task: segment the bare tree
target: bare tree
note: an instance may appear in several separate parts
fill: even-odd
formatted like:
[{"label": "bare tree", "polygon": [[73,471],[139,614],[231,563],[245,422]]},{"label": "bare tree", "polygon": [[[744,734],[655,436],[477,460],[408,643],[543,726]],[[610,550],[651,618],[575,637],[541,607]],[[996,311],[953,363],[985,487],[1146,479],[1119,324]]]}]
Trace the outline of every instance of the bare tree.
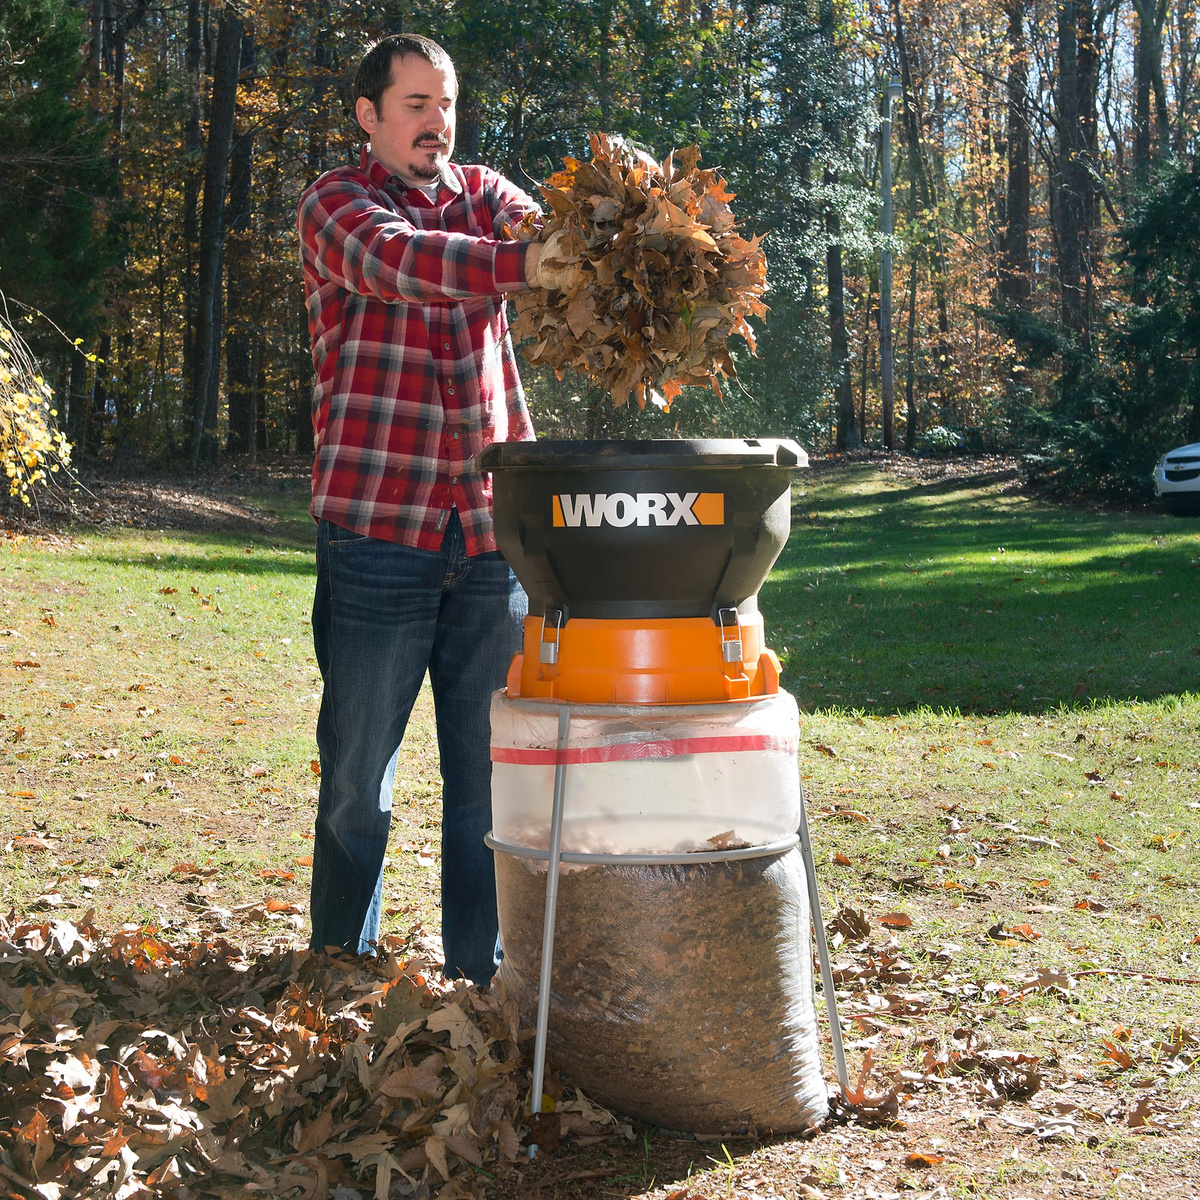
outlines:
[{"label": "bare tree", "polygon": [[217,332],[226,185],[233,132],[239,57],[243,28],[242,16],[228,3],[221,12],[213,72],[208,141],[205,152],[203,196],[200,242],[197,328],[196,332],[197,364],[192,395],[193,417],[191,464],[195,468],[203,457],[213,462],[217,452],[215,374],[219,369],[219,346]]},{"label": "bare tree", "polygon": [[1031,291],[1030,226],[1031,198],[1030,117],[1027,79],[1029,63],[1025,29],[1025,0],[1007,0],[1007,38],[1009,59],[1006,82],[1006,163],[1007,171],[1003,228],[1000,241],[999,298],[1003,306],[1024,310],[1029,307]]},{"label": "bare tree", "polygon": [[[254,127],[250,120],[243,119],[242,128],[233,143],[230,172],[227,230],[230,238],[226,262],[226,378],[229,420],[226,449],[233,453],[245,453],[254,449],[255,387],[251,326],[255,323],[251,308],[253,250],[246,240],[251,228]],[[248,30],[243,36],[241,51],[241,76],[253,79],[256,68],[256,50],[253,33]]]}]

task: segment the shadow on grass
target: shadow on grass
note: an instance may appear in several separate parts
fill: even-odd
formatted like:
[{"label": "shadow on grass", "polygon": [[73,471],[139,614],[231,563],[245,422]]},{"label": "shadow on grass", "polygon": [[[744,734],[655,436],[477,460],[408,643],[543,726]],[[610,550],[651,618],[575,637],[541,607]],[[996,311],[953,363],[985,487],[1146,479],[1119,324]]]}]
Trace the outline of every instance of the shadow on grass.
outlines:
[{"label": "shadow on grass", "polygon": [[286,550],[282,552],[277,548],[252,554],[229,552],[206,554],[190,554],[92,555],[92,561],[120,567],[139,567],[152,572],[192,572],[212,574],[249,575],[262,576],[277,575],[316,576],[315,551]]},{"label": "shadow on grass", "polygon": [[[1021,477],[1017,470],[1000,470],[984,472],[966,477],[950,476],[928,481],[906,482],[890,481],[884,491],[864,494],[843,490],[858,483],[870,483],[879,478],[870,468],[853,468],[837,481],[840,485],[836,499],[823,498],[808,506],[839,510],[850,510],[867,507],[885,496],[889,503],[899,503],[918,497],[925,499],[933,496],[951,495],[960,503],[963,493],[978,493],[1016,484]],[[828,480],[819,476],[814,479],[798,475],[797,482],[804,494],[796,503],[796,508],[805,508],[806,498],[815,494],[804,485],[814,485],[819,490]]]},{"label": "shadow on grass", "polygon": [[104,552],[91,554],[91,561],[121,568],[135,567],[154,572],[222,574],[263,576],[274,575],[315,575],[315,524],[286,521],[282,528],[248,534],[242,531],[202,531],[152,530],[153,537],[170,545],[167,550],[150,548],[141,540],[130,540],[115,550],[110,541]]},{"label": "shadow on grass", "polygon": [[877,472],[857,471],[812,485],[798,501],[791,539],[760,597],[770,642],[784,662],[784,684],[806,708],[839,707],[884,713],[925,706],[968,713],[1031,712],[1111,700],[1146,700],[1200,692],[1200,614],[1195,603],[1200,546],[1194,529],[1158,514],[1087,513],[1012,494],[1006,474],[897,486]]},{"label": "shadow on grass", "polygon": [[[309,513],[310,489],[306,480],[284,477],[271,486],[267,467],[258,471],[242,470],[236,480],[178,477],[115,478],[89,481],[96,492],[85,489],[75,508],[47,516],[43,528],[85,538],[92,534],[173,539],[195,543],[250,544],[256,546],[311,547],[315,539],[315,524]],[[248,488],[235,486],[239,482],[253,485]]]}]

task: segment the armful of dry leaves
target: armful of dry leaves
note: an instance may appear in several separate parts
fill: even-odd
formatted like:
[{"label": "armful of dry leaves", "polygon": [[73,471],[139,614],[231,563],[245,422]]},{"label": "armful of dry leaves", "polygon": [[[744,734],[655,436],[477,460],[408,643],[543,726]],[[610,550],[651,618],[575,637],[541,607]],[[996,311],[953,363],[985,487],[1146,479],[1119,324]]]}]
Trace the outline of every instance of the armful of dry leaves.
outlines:
[{"label": "armful of dry leaves", "polygon": [[542,224],[532,214],[510,233],[519,240],[546,242],[561,230],[556,258],[574,270],[564,291],[537,289],[515,293],[514,337],[533,339],[523,350],[530,363],[550,365],[560,376],[570,366],[610,393],[617,408],[632,395],[643,408],[648,399],[667,408],[686,385],[707,385],[720,394],[718,375],[737,378],[726,340],[736,332],[755,350],[755,339],[746,317],[765,315],[766,262],[760,237],[741,237],[728,203],[734,198],[716,172],[699,168],[700,150],[695,145],[669,155],[661,165],[616,137],[592,134],[590,164],[572,158],[541,187],[551,214]]}]

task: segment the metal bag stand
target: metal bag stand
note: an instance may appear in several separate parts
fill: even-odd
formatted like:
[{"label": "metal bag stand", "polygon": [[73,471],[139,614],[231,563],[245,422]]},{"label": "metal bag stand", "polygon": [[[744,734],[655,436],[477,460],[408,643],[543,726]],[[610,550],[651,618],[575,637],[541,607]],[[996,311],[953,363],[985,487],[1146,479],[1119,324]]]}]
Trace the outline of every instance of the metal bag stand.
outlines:
[{"label": "metal bag stand", "polygon": [[[849,1083],[829,953],[815,872],[815,865],[805,811],[805,801],[802,787],[799,832],[769,845],[734,850],[672,854],[596,854],[561,851],[567,749],[570,727],[570,705],[562,704],[558,716],[555,775],[549,848],[543,851],[498,842],[490,832],[485,839],[489,848],[520,857],[546,860],[548,866],[531,1091],[531,1113],[538,1114],[542,1109],[560,863],[648,865],[661,864],[699,864],[772,856],[800,846],[821,973],[823,996],[831,1033],[836,1072],[843,1094],[849,1097]],[[538,1145],[529,1144],[530,1160],[536,1159]]]},{"label": "metal bag stand", "polygon": [[850,1088],[828,946],[815,871],[815,864],[806,815],[806,799],[801,785],[800,823],[798,832],[810,903],[810,913],[815,935],[822,981],[822,990],[830,1031],[837,1076],[844,1096],[849,1100]]},{"label": "metal bag stand", "polygon": [[[542,1107],[556,912],[557,908],[565,775],[566,771],[565,754],[569,735],[570,719],[569,705],[563,704],[558,713],[557,747],[543,932],[542,951],[536,1023],[531,1104],[531,1113],[541,1113]],[[531,1143],[529,1150],[531,1162],[536,1156],[537,1145]]]}]

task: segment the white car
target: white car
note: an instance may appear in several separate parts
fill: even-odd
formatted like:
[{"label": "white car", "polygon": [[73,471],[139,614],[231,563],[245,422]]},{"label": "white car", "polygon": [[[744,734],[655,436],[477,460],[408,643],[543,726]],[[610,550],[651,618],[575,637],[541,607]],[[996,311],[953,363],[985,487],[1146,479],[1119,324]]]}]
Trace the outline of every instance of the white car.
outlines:
[{"label": "white car", "polygon": [[1174,449],[1164,455],[1155,468],[1153,476],[1156,495],[1164,508],[1175,514],[1200,514],[1200,441]]}]

